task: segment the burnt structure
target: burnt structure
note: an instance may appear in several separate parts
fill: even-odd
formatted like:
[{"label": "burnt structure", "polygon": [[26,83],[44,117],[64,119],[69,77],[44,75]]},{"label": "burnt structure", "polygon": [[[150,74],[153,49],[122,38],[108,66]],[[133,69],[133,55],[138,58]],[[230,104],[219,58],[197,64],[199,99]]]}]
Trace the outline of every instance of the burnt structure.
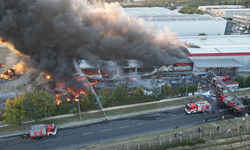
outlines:
[{"label": "burnt structure", "polygon": [[127,66],[117,66],[114,62],[110,61],[107,62],[107,67],[101,68],[97,68],[90,65],[86,61],[82,60],[79,65],[82,71],[91,82],[98,82],[93,86],[96,88],[101,88],[107,86],[112,89],[118,85],[127,85],[130,89],[134,89],[139,85],[146,89],[151,90],[156,86],[160,86],[166,82],[168,82],[170,85],[179,83],[180,80],[185,79],[191,79],[193,74],[193,67],[194,63],[189,59],[184,60],[186,61],[179,62],[175,62],[161,66],[146,66],[141,62],[137,60],[128,60]]}]

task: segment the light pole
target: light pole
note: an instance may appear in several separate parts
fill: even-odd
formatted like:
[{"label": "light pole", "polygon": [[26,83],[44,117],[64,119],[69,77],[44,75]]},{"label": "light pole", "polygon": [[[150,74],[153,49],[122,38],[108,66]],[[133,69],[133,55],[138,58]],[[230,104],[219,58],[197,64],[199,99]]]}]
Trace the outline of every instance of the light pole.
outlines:
[{"label": "light pole", "polygon": [[80,120],[81,122],[81,113],[79,101],[80,101],[78,98],[78,104],[79,110]]},{"label": "light pole", "polygon": [[187,84],[186,88],[185,99],[185,105],[186,103],[186,99],[188,86],[188,80],[186,80],[186,84]]}]

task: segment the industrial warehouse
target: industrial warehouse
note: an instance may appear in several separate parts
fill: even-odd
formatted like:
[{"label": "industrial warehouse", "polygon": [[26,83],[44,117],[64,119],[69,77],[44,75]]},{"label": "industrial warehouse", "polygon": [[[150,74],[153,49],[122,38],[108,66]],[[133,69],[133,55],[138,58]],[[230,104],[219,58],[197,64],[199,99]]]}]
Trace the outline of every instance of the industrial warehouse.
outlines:
[{"label": "industrial warehouse", "polygon": [[[180,36],[197,36],[202,33],[204,33],[207,35],[229,35],[231,30],[232,29],[228,30],[229,27],[230,29],[232,24],[231,22],[219,17],[212,17],[208,15],[187,14],[183,14],[163,8],[159,7],[148,8],[140,7],[137,7],[133,8],[126,8],[124,9],[127,14],[128,14],[129,18],[135,18],[144,19],[146,24],[146,25],[153,26],[157,26],[159,31],[160,30],[164,31],[166,26],[168,27],[166,29],[169,33],[168,28],[173,32],[177,33]],[[216,28],[213,27],[216,26]]]},{"label": "industrial warehouse", "polygon": [[174,62],[171,64],[166,64],[163,66],[146,66],[141,62],[137,60],[128,60],[127,65],[125,66],[117,67],[113,61],[107,61],[107,64],[110,64],[109,68],[113,68],[111,72],[106,68],[97,68],[91,65],[87,62],[83,60],[79,63],[79,66],[89,79],[98,82],[95,87],[100,88],[104,86],[108,86],[111,88],[116,85],[125,84],[131,88],[135,88],[140,85],[149,90],[152,90],[154,86],[160,86],[167,81],[169,85],[174,86],[177,84],[182,84],[188,79],[189,83],[194,83],[193,79],[196,77],[207,76],[209,70],[213,70],[216,74],[221,76],[226,75],[232,77],[236,77],[239,72],[248,72],[250,69],[250,64],[249,60],[250,54],[250,50],[248,42],[250,40],[250,36],[234,36],[215,36],[203,37],[197,36],[187,37],[183,36],[178,39],[184,42],[193,43],[201,48],[187,48],[186,52],[187,60],[184,62]]}]

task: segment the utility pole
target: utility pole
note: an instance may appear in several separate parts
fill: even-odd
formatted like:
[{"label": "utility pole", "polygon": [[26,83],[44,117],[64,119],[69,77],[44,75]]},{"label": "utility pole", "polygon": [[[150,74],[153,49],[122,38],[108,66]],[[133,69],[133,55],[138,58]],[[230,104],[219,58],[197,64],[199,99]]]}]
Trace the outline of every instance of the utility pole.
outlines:
[{"label": "utility pole", "polygon": [[185,100],[185,105],[186,103],[186,99],[188,86],[188,80],[186,78],[186,85],[187,83],[186,87]]},{"label": "utility pole", "polygon": [[81,120],[81,115],[80,104],[79,103],[80,99],[78,99],[78,104],[79,110],[80,122]]}]

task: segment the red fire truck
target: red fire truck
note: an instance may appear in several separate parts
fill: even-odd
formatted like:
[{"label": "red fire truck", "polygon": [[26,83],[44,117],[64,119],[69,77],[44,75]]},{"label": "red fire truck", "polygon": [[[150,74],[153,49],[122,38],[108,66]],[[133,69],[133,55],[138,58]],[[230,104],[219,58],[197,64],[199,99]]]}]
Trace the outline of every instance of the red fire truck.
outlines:
[{"label": "red fire truck", "polygon": [[209,112],[211,109],[211,104],[207,102],[209,101],[201,101],[199,102],[198,102],[186,104],[185,110],[187,114],[193,114],[199,112]]},{"label": "red fire truck", "polygon": [[[225,78],[221,78],[221,76],[217,76],[211,69],[210,72],[214,77],[213,78],[212,85],[215,80],[216,82],[214,83],[216,83],[214,87],[215,87],[215,89],[217,100],[218,102],[227,106],[231,109],[232,109],[236,112],[242,112],[244,111],[244,107],[243,102],[232,90],[235,90],[235,88],[238,88],[239,83],[237,81],[233,82],[230,81],[229,78],[225,79]],[[224,89],[228,91],[227,92],[233,97],[227,97],[223,92]],[[233,85],[233,87],[228,86],[229,85]],[[226,82],[228,82],[228,85],[225,83]],[[222,80],[224,79],[224,81]]]},{"label": "red fire truck", "polygon": [[225,105],[231,109],[232,109],[236,112],[242,112],[244,109],[244,105],[234,98],[232,97],[227,97],[227,95],[223,94],[222,96],[221,94],[219,98],[217,98],[218,102],[225,104]]},{"label": "red fire truck", "polygon": [[215,86],[216,84],[217,86],[218,80],[217,81],[218,77],[220,80],[224,82],[230,80],[230,77],[225,75],[223,76],[219,76],[216,78],[217,77],[212,77],[212,79],[211,84]]},{"label": "red fire truck", "polygon": [[33,138],[39,138],[45,136],[49,136],[56,135],[57,131],[57,129],[55,125],[56,124],[38,124],[40,125],[35,125],[31,127],[29,133],[30,133],[30,137]]}]

